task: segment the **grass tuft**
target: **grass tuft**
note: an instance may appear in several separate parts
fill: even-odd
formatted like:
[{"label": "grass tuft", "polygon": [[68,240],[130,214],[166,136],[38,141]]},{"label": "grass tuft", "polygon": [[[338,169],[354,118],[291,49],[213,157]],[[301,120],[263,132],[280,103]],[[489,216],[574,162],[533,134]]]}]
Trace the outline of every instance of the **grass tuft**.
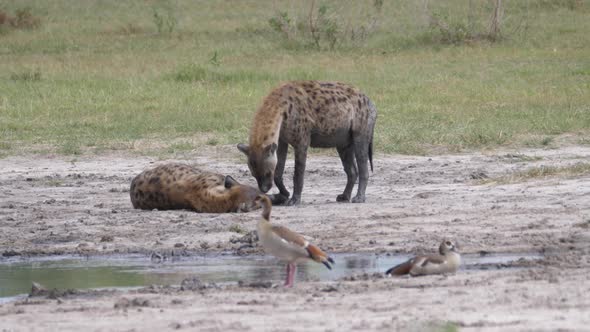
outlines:
[{"label": "grass tuft", "polygon": [[63,143],[62,144],[59,150],[60,153],[66,155],[81,155],[82,153],[81,146],[80,148],[79,142],[71,141],[67,141]]},{"label": "grass tuft", "polygon": [[180,152],[184,152],[193,150],[194,146],[189,142],[183,141],[185,142],[180,142],[174,143],[169,146],[167,150],[168,153],[173,154]]},{"label": "grass tuft", "polygon": [[248,232],[240,225],[238,224],[233,224],[229,227],[229,231],[232,232],[240,234],[244,234]]},{"label": "grass tuft", "polygon": [[16,81],[33,82],[40,81],[41,79],[41,72],[37,69],[35,70],[29,70],[18,73],[12,73],[10,77],[11,80]]},{"label": "grass tuft", "polygon": [[0,141],[0,150],[11,150],[13,146],[12,145],[12,144],[8,142]]},{"label": "grass tuft", "polygon": [[195,82],[210,83],[239,83],[246,82],[269,81],[273,78],[263,72],[259,72],[246,70],[238,70],[232,71],[215,68],[211,68],[193,64],[180,67],[172,76],[173,79],[178,82],[189,83]]},{"label": "grass tuft", "polygon": [[215,146],[220,144],[220,142],[217,138],[213,137],[208,139],[207,139],[205,143],[210,146]]},{"label": "grass tuft", "polygon": [[19,8],[14,11],[14,15],[11,15],[7,12],[3,10],[0,10],[0,28],[4,29],[4,30],[8,28],[25,30],[38,29],[41,25],[41,19],[38,17],[32,14],[32,9],[29,7],[25,7],[23,8]]},{"label": "grass tuft", "polygon": [[544,9],[549,10],[554,10],[564,8],[571,10],[579,10],[583,9],[584,5],[584,0],[537,0],[532,3],[537,6]]}]

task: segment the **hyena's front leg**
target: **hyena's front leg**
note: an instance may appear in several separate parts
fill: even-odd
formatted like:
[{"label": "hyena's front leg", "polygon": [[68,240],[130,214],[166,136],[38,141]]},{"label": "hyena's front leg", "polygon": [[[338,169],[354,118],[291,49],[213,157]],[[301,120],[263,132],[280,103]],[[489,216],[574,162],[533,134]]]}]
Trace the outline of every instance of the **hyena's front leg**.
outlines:
[{"label": "hyena's front leg", "polygon": [[275,169],[274,178],[275,185],[276,185],[280,192],[279,194],[272,195],[271,199],[273,205],[279,205],[283,204],[288,200],[290,193],[286,188],[283,182],[283,177],[284,171],[287,155],[288,149],[288,145],[286,142],[279,140],[277,152],[277,164]]},{"label": "hyena's front leg", "polygon": [[358,175],[357,168],[355,163],[354,150],[354,143],[344,148],[337,148],[338,153],[340,157],[344,170],[347,176],[347,183],[343,193],[337,196],[337,202],[350,202],[351,194]]},{"label": "hyena's front leg", "polygon": [[306,166],[306,160],[307,154],[308,144],[302,144],[294,146],[295,158],[295,167],[293,180],[294,184],[293,195],[286,204],[288,205],[297,205],[300,203],[302,190],[303,189],[305,168]]}]

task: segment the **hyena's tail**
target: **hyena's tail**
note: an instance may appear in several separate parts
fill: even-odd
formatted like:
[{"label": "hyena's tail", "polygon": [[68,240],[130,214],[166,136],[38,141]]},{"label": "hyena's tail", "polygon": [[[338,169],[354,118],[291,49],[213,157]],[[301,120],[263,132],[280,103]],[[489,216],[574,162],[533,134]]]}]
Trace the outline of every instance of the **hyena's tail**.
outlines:
[{"label": "hyena's tail", "polygon": [[368,154],[371,170],[372,173],[373,171],[373,159],[372,161],[373,153],[373,144],[374,130],[377,114],[377,110],[375,106],[371,100],[367,98],[368,102],[368,106],[370,110],[369,123],[370,128],[369,137],[369,141]]},{"label": "hyena's tail", "polygon": [[372,158],[373,154],[373,139],[371,138],[369,145],[368,155],[371,169],[371,172],[373,172],[373,162]]}]

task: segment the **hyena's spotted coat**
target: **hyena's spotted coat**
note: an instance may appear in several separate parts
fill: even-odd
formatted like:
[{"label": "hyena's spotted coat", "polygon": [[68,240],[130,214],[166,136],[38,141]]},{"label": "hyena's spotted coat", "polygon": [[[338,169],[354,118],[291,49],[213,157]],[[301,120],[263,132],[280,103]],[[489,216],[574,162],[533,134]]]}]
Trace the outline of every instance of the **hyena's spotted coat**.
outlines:
[{"label": "hyena's spotted coat", "polygon": [[157,209],[161,210],[176,209],[189,209],[198,212],[209,213],[246,212],[258,208],[253,200],[260,194],[259,190],[253,187],[240,184],[231,177],[209,172],[202,171],[187,165],[178,163],[171,163],[158,166],[152,169],[144,171],[135,177],[131,183],[130,196],[134,208],[143,209]]},{"label": "hyena's spotted coat", "polygon": [[273,198],[273,203],[279,204],[287,200],[290,194],[285,187],[282,179],[289,144],[295,149],[294,193],[286,204],[291,205],[300,203],[308,147],[336,147],[347,175],[347,183],[343,193],[337,197],[337,201],[350,201],[353,187],[358,177],[359,183],[357,194],[351,201],[356,202],[364,202],[369,173],[368,168],[369,161],[372,169],[373,133],[377,114],[375,106],[365,94],[350,85],[338,82],[302,81],[292,81],[274,89],[263,101],[255,116],[249,138],[249,144],[239,144],[237,148],[248,156],[248,164],[252,174],[256,179],[259,187],[264,193],[271,189],[273,179],[281,193]]}]

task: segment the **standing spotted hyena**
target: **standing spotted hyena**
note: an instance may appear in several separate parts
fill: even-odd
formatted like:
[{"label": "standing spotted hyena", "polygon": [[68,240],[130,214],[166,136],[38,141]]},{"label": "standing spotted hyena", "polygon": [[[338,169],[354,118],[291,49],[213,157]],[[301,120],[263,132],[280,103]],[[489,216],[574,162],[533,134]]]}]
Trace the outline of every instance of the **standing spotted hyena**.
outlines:
[{"label": "standing spotted hyena", "polygon": [[205,213],[246,212],[259,208],[253,201],[261,192],[256,188],[240,184],[230,176],[224,176],[220,174],[202,171],[187,165],[178,163],[171,163],[158,166],[152,169],[142,172],[133,179],[130,188],[130,196],[133,207],[140,209],[157,209],[161,210],[178,209],[187,209]]},{"label": "standing spotted hyena", "polygon": [[357,203],[365,201],[365,192],[369,175],[368,166],[369,161],[372,169],[373,135],[377,114],[375,106],[367,96],[357,89],[349,85],[337,82],[301,81],[292,81],[274,89],[265,99],[255,115],[249,138],[249,144],[239,144],[238,149],[247,155],[249,168],[256,180],[261,191],[267,192],[271,189],[273,179],[281,194],[273,196],[273,203],[280,204],[288,200],[290,192],[285,188],[282,178],[289,144],[293,147],[295,155],[294,192],[286,204],[291,205],[299,204],[303,186],[307,152],[309,146],[326,148],[333,147],[337,149],[347,176],[347,183],[343,193],[337,196],[337,202],[350,202],[351,192],[358,176],[359,180],[357,195],[351,201]]}]

